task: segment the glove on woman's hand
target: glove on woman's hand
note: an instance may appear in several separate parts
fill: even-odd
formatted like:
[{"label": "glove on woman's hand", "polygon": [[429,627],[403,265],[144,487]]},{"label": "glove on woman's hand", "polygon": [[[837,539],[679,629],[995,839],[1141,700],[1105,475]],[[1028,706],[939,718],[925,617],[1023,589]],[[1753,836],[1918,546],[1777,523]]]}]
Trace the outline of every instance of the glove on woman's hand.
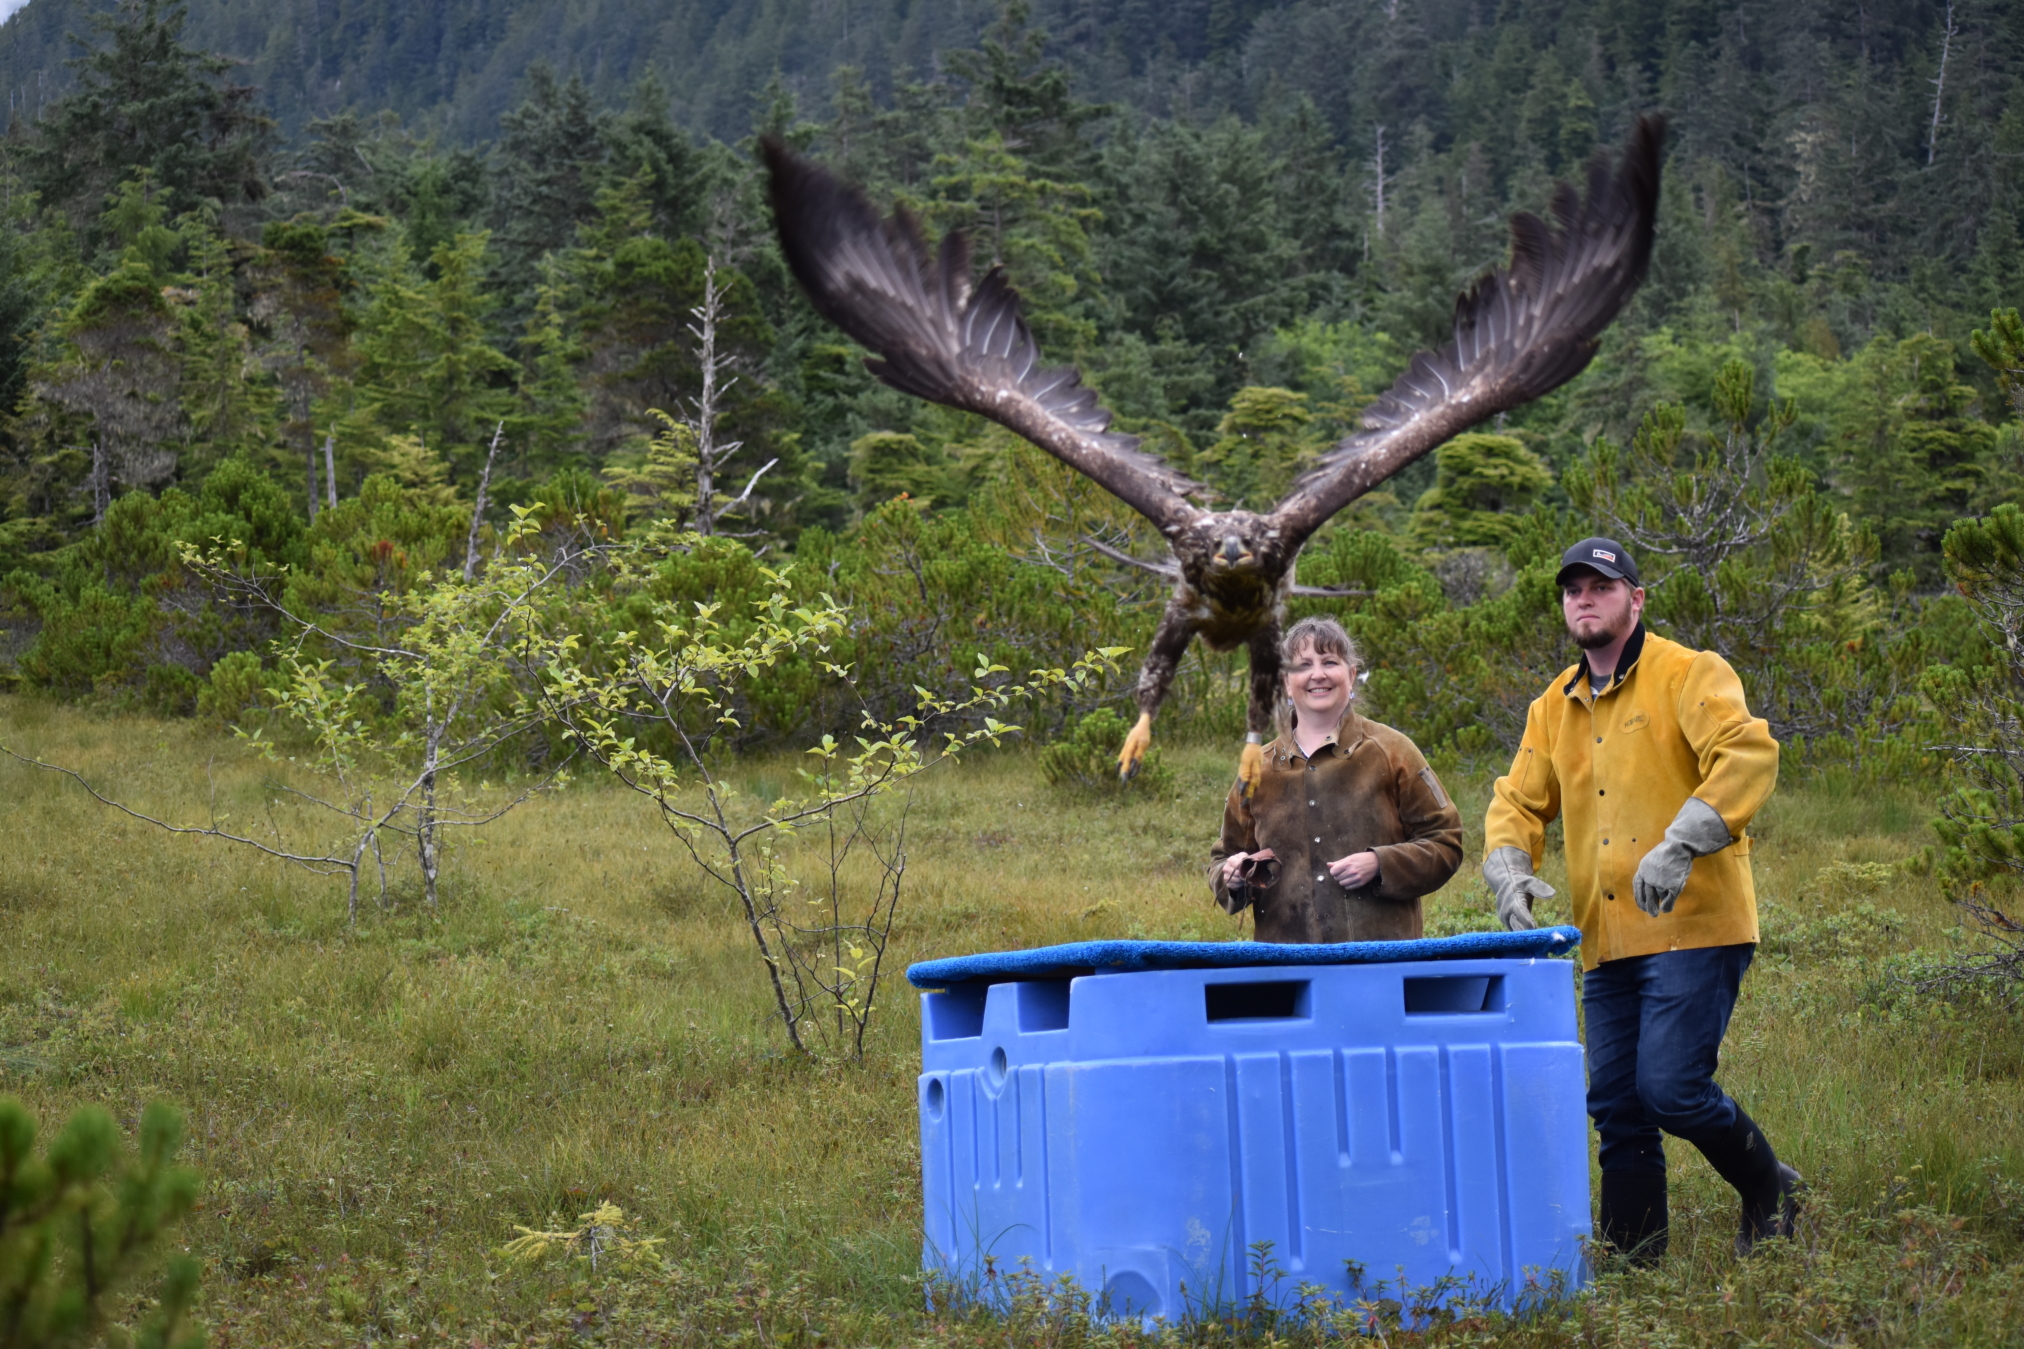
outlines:
[{"label": "glove on woman's hand", "polygon": [[1493,850],[1485,859],[1481,873],[1496,897],[1498,916],[1508,930],[1531,930],[1539,925],[1530,908],[1530,900],[1554,897],[1556,890],[1533,874],[1530,855],[1524,849],[1514,846],[1506,846]]},{"label": "glove on woman's hand", "polygon": [[1633,880],[1633,898],[1640,909],[1651,917],[1671,912],[1690,875],[1693,861],[1728,846],[1734,841],[1719,813],[1700,798],[1688,797],[1668,829],[1663,841],[1643,858]]}]

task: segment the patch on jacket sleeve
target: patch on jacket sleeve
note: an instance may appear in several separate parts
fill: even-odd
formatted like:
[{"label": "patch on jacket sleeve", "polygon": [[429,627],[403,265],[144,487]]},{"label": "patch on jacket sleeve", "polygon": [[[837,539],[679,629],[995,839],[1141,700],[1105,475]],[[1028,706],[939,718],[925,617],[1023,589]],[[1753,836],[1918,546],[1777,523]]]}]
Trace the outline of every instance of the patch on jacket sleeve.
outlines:
[{"label": "patch on jacket sleeve", "polygon": [[1437,806],[1444,809],[1449,807],[1450,803],[1436,775],[1431,767],[1423,767],[1419,775],[1432,794]]}]

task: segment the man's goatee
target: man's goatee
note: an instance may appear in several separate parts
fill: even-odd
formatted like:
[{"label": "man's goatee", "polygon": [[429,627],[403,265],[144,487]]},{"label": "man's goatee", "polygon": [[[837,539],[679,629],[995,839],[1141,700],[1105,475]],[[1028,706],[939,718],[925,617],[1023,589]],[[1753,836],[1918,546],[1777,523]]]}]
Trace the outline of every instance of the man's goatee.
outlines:
[{"label": "man's goatee", "polygon": [[1597,649],[1608,645],[1615,639],[1615,635],[1607,629],[1599,627],[1585,634],[1576,630],[1572,635],[1579,649],[1588,650]]}]

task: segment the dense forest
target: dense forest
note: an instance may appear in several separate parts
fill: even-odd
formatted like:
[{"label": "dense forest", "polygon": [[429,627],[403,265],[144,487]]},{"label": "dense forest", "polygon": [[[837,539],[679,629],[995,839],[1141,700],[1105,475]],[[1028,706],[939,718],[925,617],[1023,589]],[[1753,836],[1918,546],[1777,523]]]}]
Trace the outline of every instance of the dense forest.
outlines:
[{"label": "dense forest", "polygon": [[[1118,507],[995,430],[883,389],[797,294],[772,243],[753,139],[774,132],[1008,267],[1049,356],[1076,361],[1129,428],[1228,502],[1261,503],[1348,428],[1417,347],[1443,341],[1455,292],[1504,256],[1506,221],[1654,108],[1672,122],[1658,248],[1650,278],[1588,372],[1556,395],[1408,470],[1309,546],[1301,577],[1369,589],[1347,607],[1390,668],[1373,686],[1390,713],[1436,744],[1500,735],[1509,688],[1452,669],[1455,642],[1524,652],[1523,669],[1559,663],[1559,638],[1529,618],[1556,529],[1613,526],[1650,552],[1660,619],[1733,653],[1788,734],[1843,736],[1890,721],[1911,669],[1961,629],[1942,600],[1940,539],[1952,521],[2018,496],[2024,441],[2009,395],[2024,364],[2024,333],[1990,317],[2018,301],[2024,173],[2024,10],[1988,3],[1482,5],[1459,0],[901,5],[431,5],[398,16],[336,0],[274,7],[146,0],[70,9],[37,0],[0,30],[0,78],[11,87],[0,254],[0,548],[7,676],[25,686],[234,714],[274,632],[208,593],[178,561],[180,545],[227,539],[333,604],[455,563],[528,505],[618,537],[650,527],[692,532],[663,565],[669,592],[727,599],[773,565],[856,606],[860,656],[896,689],[945,683],[963,642],[1016,660],[1149,633],[1159,584],[1110,554],[1154,547]],[[1234,718],[1212,663],[1197,670],[1195,716]]]}]

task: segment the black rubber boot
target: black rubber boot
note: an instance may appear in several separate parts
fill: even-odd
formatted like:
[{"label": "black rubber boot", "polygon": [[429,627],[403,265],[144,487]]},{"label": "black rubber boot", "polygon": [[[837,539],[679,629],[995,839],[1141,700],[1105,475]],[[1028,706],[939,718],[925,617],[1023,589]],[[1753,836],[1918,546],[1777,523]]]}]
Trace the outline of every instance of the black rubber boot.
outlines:
[{"label": "black rubber boot", "polygon": [[1734,1125],[1723,1133],[1704,1140],[1693,1140],[1717,1172],[1736,1189],[1743,1202],[1735,1250],[1739,1258],[1749,1256],[1760,1241],[1774,1237],[1790,1237],[1795,1233],[1804,1183],[1798,1172],[1778,1160],[1767,1138],[1753,1120],[1738,1106]]},{"label": "black rubber boot", "polygon": [[1666,1176],[1662,1173],[1604,1172],[1601,1181],[1598,1239],[1606,1246],[1624,1255],[1634,1267],[1648,1268],[1657,1264],[1667,1252],[1669,1224]]}]

